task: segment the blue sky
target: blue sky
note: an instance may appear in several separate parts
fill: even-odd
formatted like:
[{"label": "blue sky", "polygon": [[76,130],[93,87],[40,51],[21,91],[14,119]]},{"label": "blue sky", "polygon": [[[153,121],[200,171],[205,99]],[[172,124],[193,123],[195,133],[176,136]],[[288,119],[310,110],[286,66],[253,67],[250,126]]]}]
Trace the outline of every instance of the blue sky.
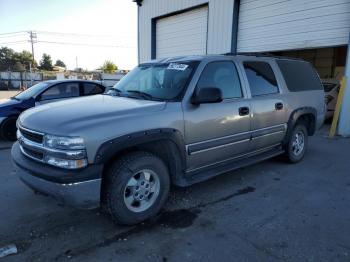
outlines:
[{"label": "blue sky", "polygon": [[[29,39],[29,34],[24,32],[13,35],[2,35],[3,33],[23,31],[37,31],[37,37],[39,42],[35,44],[35,58],[38,62],[44,52],[51,55],[53,60],[60,59],[64,61],[70,70],[75,68],[77,58],[79,67],[90,69],[98,68],[106,60],[112,60],[122,69],[132,69],[137,63],[137,5],[130,0],[49,0],[0,0],[0,46],[7,46],[17,51],[26,50],[31,51],[30,42],[21,42]],[[55,32],[65,34],[53,34]]]}]

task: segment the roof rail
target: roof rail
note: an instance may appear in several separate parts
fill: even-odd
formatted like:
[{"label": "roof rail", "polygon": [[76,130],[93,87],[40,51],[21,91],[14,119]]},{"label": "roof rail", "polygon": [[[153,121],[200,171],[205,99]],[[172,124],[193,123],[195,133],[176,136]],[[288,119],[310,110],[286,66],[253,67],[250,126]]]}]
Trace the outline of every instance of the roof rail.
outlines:
[{"label": "roof rail", "polygon": [[[287,59],[292,60],[305,61],[304,59],[300,58],[291,57],[275,55],[270,53],[243,53],[241,52],[236,54],[237,55],[248,56],[263,57],[269,57],[279,59]],[[228,54],[229,56],[229,53]]]}]

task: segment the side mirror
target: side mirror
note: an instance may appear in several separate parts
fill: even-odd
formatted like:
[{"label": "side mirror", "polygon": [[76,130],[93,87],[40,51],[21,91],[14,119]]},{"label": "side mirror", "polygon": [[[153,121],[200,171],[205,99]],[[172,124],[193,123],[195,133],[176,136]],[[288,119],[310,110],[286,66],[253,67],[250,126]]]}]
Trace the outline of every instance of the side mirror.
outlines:
[{"label": "side mirror", "polygon": [[223,100],[222,95],[222,93],[220,89],[216,87],[206,87],[204,88],[200,88],[195,91],[191,99],[191,103],[194,104],[198,105],[204,103],[218,103],[222,101]]},{"label": "side mirror", "polygon": [[39,95],[35,97],[35,102],[37,102],[41,101],[41,95]]}]

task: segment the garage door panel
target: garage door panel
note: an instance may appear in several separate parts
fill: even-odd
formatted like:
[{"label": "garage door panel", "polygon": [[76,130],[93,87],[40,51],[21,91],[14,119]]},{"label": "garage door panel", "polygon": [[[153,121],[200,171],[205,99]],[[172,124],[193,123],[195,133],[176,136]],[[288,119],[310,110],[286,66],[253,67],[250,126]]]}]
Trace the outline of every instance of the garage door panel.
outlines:
[{"label": "garage door panel", "polygon": [[[316,14],[320,12],[323,14],[324,10],[334,8],[339,9],[338,5],[346,5],[342,7],[345,8],[349,4],[349,0],[336,0],[328,1],[330,0],[299,1],[301,0],[286,1],[283,3],[280,2],[275,4],[269,4],[264,0],[259,3],[264,5],[258,8],[256,3],[249,5],[242,5],[241,3],[240,10],[240,18],[242,22],[255,21],[258,19],[262,19],[271,17],[291,15],[292,16],[296,14],[299,15],[303,13],[307,13],[309,11],[313,12],[317,11]],[[241,2],[244,3],[245,1]],[[283,8],[280,7],[283,6]]]},{"label": "garage door panel", "polygon": [[[239,28],[239,33],[242,38],[250,39],[254,39],[259,38],[267,34],[270,36],[276,35],[280,35],[280,32],[284,30],[288,30],[289,34],[297,33],[300,32],[300,28],[302,27],[304,31],[310,31],[324,29],[347,28],[350,23],[350,16],[346,15],[342,16],[332,16],[328,18],[326,16],[321,22],[318,17],[305,20],[301,20],[296,22],[294,21],[284,23],[268,25],[264,26],[257,26],[249,28],[249,30],[245,30],[244,28]],[[304,24],[308,23],[307,28]]]},{"label": "garage door panel", "polygon": [[206,54],[207,31],[208,11],[208,7],[206,6],[176,15],[160,19],[156,21],[156,58],[163,58],[173,56],[199,54]]},{"label": "garage door panel", "polygon": [[342,45],[346,44],[348,39],[348,33],[350,29],[350,4],[349,0],[340,0],[328,1],[324,0],[318,1],[302,1],[300,0],[275,2],[274,4],[268,4],[267,1],[255,1],[241,0],[238,30],[237,52],[261,52],[278,50],[308,48]]}]

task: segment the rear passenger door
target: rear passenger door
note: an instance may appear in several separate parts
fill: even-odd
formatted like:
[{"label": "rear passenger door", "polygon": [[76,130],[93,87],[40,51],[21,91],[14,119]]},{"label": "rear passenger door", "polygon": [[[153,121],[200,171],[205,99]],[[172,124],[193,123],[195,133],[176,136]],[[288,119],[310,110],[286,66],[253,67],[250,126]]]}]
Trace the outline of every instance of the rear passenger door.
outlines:
[{"label": "rear passenger door", "polygon": [[258,150],[278,144],[283,140],[286,130],[286,102],[280,89],[278,83],[275,73],[271,64],[264,61],[244,61],[243,65],[251,95],[251,134],[252,142],[250,146],[252,151]]}]

